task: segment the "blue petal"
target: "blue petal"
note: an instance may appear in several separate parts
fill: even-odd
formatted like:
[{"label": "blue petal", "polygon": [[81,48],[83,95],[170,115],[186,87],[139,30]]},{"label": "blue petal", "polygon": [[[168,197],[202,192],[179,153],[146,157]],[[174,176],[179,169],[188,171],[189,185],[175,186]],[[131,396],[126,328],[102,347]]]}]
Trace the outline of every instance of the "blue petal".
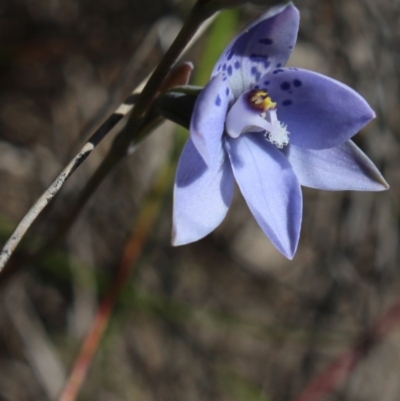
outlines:
[{"label": "blue petal", "polygon": [[[310,71],[290,68],[285,68],[267,73],[260,81],[260,87],[268,91],[273,101],[277,103],[277,115],[279,120],[285,124],[290,134],[290,143],[299,147],[314,149],[325,149],[334,147],[344,143],[353,136],[375,116],[373,111],[363,97],[347,86],[333,79]],[[264,86],[265,81],[270,83]]]},{"label": "blue petal", "polygon": [[241,34],[232,41],[220,58],[214,68],[212,77],[221,72],[226,76],[232,89],[234,96],[237,97],[243,92],[253,87],[260,77],[271,69],[279,68],[285,64],[289,57],[296,42],[299,23],[299,13],[296,7],[291,3],[286,5],[274,7],[264,14],[243,30]]},{"label": "blue petal", "polygon": [[268,142],[260,134],[248,133],[234,139],[227,137],[227,150],[230,157],[234,175],[242,193],[252,213],[263,231],[282,254],[291,260],[296,251],[300,233],[302,213],[302,196],[299,183],[286,157],[273,145]]},{"label": "blue petal", "polygon": [[215,229],[223,220],[229,208],[232,199],[234,187],[234,181],[232,172],[227,156],[218,169],[212,169],[208,168],[194,146],[190,138],[186,144],[180,158],[177,170],[174,189],[173,220],[173,234],[172,239],[173,245],[182,245],[199,240]]},{"label": "blue petal", "polygon": [[223,157],[222,142],[222,136],[224,129],[225,119],[229,102],[232,96],[227,82],[223,80],[222,74],[218,74],[207,84],[201,92],[196,102],[192,116],[190,128],[190,133],[193,143],[207,165],[212,168],[218,168]]},{"label": "blue petal", "polygon": [[290,144],[284,151],[301,185],[313,188],[328,190],[347,190],[370,191],[381,191],[389,188],[387,183],[371,160],[350,140],[345,143],[334,148],[321,150],[313,150],[300,148]]}]

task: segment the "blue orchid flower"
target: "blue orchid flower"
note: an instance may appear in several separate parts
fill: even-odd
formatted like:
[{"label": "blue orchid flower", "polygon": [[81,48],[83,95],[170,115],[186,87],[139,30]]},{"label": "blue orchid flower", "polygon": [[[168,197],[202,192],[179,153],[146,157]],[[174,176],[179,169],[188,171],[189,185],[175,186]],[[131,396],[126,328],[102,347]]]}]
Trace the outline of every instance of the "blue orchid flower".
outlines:
[{"label": "blue orchid flower", "polygon": [[274,7],[257,19],[232,41],[215,65],[210,81],[201,92],[196,102],[191,120],[190,135],[179,160],[174,189],[173,224],[173,245],[182,245],[201,239],[215,229],[225,217],[232,200],[235,180],[251,212],[261,228],[278,250],[289,259],[293,258],[298,245],[302,216],[302,195],[300,186],[329,190],[381,191],[388,188],[388,184],[371,161],[350,139],[376,115],[362,96],[347,86],[333,79],[307,70],[283,67],[291,53],[296,41],[299,23],[299,13],[293,3],[284,6]]}]

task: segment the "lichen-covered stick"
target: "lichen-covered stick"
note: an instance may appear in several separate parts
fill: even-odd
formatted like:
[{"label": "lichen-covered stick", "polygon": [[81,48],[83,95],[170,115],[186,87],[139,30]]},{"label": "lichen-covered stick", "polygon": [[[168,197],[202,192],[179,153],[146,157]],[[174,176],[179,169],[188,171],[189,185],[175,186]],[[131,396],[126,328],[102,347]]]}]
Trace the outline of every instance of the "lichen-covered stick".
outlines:
[{"label": "lichen-covered stick", "polygon": [[[109,132],[132,110],[139,93],[145,86],[148,79],[146,78],[118,108],[96,131],[68,164],[35,203],[22,219],[4,246],[0,254],[0,274],[7,262],[29,228],[43,210],[54,197],[73,173],[91,153],[94,149]],[[181,54],[182,56],[204,32],[210,25],[215,17],[205,22],[189,42]],[[176,85],[182,84],[177,81]]]},{"label": "lichen-covered stick", "polygon": [[28,229],[41,212],[58,192],[67,180],[80,165],[90,154],[93,150],[110,131],[130,112],[133,107],[136,96],[135,90],[101,126],[98,129],[57,177],[40,197],[20,222],[9,239],[4,246],[0,256],[0,273],[3,268]]}]

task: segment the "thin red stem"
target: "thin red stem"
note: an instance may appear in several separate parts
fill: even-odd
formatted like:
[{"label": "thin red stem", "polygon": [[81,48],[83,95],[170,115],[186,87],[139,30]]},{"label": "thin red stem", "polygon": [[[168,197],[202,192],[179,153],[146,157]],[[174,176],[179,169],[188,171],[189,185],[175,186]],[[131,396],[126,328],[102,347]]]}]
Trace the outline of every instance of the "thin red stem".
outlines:
[{"label": "thin red stem", "polygon": [[370,329],[360,337],[352,347],[347,349],[330,363],[327,368],[315,377],[293,401],[322,401],[350,377],[351,374],[358,364],[373,347],[385,339],[400,322],[400,300],[398,300],[387,312],[372,325]]}]

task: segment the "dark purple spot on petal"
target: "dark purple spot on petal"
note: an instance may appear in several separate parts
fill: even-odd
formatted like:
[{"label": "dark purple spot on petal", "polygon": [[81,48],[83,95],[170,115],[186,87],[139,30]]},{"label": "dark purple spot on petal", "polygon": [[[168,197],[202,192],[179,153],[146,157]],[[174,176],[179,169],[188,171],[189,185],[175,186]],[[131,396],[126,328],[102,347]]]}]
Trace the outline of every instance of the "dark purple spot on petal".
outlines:
[{"label": "dark purple spot on petal", "polygon": [[234,53],[231,49],[228,53],[227,59],[230,60],[231,60],[232,56],[233,58]]},{"label": "dark purple spot on petal", "polygon": [[294,79],[293,81],[293,85],[296,87],[300,87],[302,85],[302,81],[301,81],[298,79]]},{"label": "dark purple spot on petal", "polygon": [[292,103],[292,100],[288,99],[286,101],[285,99],[282,103],[283,106],[287,106],[292,105],[293,101]]},{"label": "dark purple spot on petal", "polygon": [[254,75],[257,82],[261,77],[261,74],[256,67],[253,66],[251,69],[251,75]]},{"label": "dark purple spot on petal", "polygon": [[277,69],[273,71],[273,74],[277,74],[281,72],[283,73],[285,70],[281,69]]},{"label": "dark purple spot on petal", "polygon": [[286,91],[290,89],[290,83],[286,81],[285,81],[281,83],[280,88],[284,91]]},{"label": "dark purple spot on petal", "polygon": [[273,44],[273,40],[269,38],[262,38],[264,39],[260,39],[259,42],[260,43],[267,45],[269,45]]},{"label": "dark purple spot on petal", "polygon": [[292,44],[290,47],[289,45],[289,49],[293,49],[293,48]]},{"label": "dark purple spot on petal", "polygon": [[249,56],[249,57],[251,61],[256,62],[263,63],[265,68],[267,68],[270,66],[270,62],[268,59],[268,57],[262,54],[256,54],[254,53]]},{"label": "dark purple spot on petal", "polygon": [[255,89],[259,90],[257,89],[259,89],[259,85],[255,85],[254,88]]},{"label": "dark purple spot on petal", "polygon": [[239,61],[235,61],[234,67],[237,69],[241,68],[240,67],[240,62]]},{"label": "dark purple spot on petal", "polygon": [[264,85],[266,85],[266,86],[270,84],[270,81],[266,80],[268,81],[264,81]]},{"label": "dark purple spot on petal", "polygon": [[229,94],[229,87],[228,89],[227,87],[225,92],[228,97]]},{"label": "dark purple spot on petal", "polygon": [[227,74],[231,76],[232,74],[232,66],[229,65],[228,68],[227,72],[229,73]]},{"label": "dark purple spot on petal", "polygon": [[222,67],[223,71],[226,71],[227,66],[226,66],[225,62]]},{"label": "dark purple spot on petal", "polygon": [[216,106],[220,106],[221,104],[221,99],[219,95],[217,95],[217,97],[215,101]]},{"label": "dark purple spot on petal", "polygon": [[217,71],[220,71],[221,67],[221,65],[219,65],[217,69]]},{"label": "dark purple spot on petal", "polygon": [[282,63],[278,63],[277,66],[278,68],[282,66]]}]

